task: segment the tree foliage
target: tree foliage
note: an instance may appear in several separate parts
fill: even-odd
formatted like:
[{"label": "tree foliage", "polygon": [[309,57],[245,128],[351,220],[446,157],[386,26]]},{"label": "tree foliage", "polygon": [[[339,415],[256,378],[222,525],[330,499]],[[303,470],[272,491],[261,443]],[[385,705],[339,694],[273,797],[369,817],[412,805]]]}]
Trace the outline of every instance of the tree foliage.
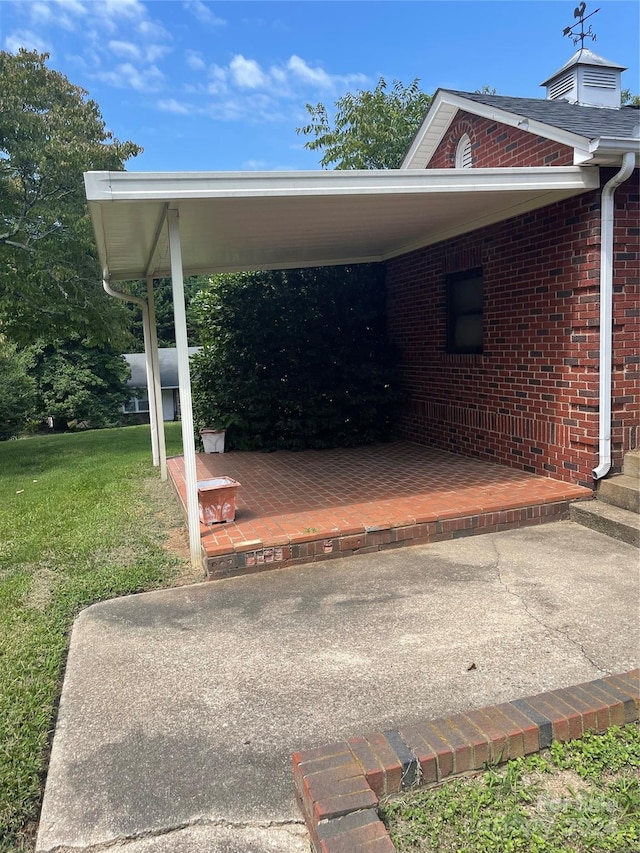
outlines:
[{"label": "tree foliage", "polygon": [[29,373],[31,359],[27,352],[19,352],[15,344],[7,341],[0,336],[0,440],[5,440],[19,435],[23,430],[28,419],[33,416],[36,402],[36,392],[35,381]]},{"label": "tree foliage", "polygon": [[621,105],[640,106],[640,94],[632,94],[630,89],[626,88],[621,91]]},{"label": "tree foliage", "polygon": [[108,344],[93,345],[87,339],[74,338],[46,343],[42,341],[31,348],[33,367],[31,373],[37,385],[37,411],[41,420],[52,416],[56,427],[65,428],[73,422],[92,427],[114,426],[119,422],[121,405],[132,396],[126,384],[129,374],[129,368],[124,358]]},{"label": "tree foliage", "polygon": [[396,80],[390,90],[382,76],[373,90],[347,94],[336,100],[333,118],[322,103],[305,105],[311,119],[307,125],[297,128],[296,132],[312,138],[305,142],[306,149],[322,152],[320,163],[323,168],[350,169],[381,169],[398,168],[431,103],[431,97],[420,90],[417,78],[406,86]]},{"label": "tree foliage", "polygon": [[203,351],[192,358],[195,426],[227,428],[228,447],[240,449],[297,449],[355,445],[388,438],[401,395],[395,374],[395,358],[386,338],[384,270],[380,265],[355,266],[216,275],[207,289],[201,291],[192,304],[192,312],[199,325]]},{"label": "tree foliage", "polygon": [[21,49],[16,55],[0,50],[0,328],[8,337],[25,343],[48,333],[59,336],[71,332],[103,340],[111,337],[125,315],[124,309],[103,293],[94,240],[84,194],[83,172],[90,170],[121,170],[126,160],[142,151],[134,142],[118,142],[106,128],[97,104],[62,74],[47,67],[48,55]]},{"label": "tree foliage", "polygon": [[[158,343],[159,347],[175,347],[175,335],[173,305],[172,283],[170,277],[157,280],[154,284],[154,298]],[[134,339],[134,350],[142,352],[144,348],[143,326],[141,309],[135,304],[128,305],[130,313],[130,331]],[[209,280],[208,276],[194,276],[185,278],[184,283],[185,301],[187,309],[195,295],[207,285]],[[191,347],[199,344],[197,331],[188,312],[187,317],[187,326],[188,342]],[[147,295],[146,282],[137,282],[130,287],[130,293],[146,299]]]}]

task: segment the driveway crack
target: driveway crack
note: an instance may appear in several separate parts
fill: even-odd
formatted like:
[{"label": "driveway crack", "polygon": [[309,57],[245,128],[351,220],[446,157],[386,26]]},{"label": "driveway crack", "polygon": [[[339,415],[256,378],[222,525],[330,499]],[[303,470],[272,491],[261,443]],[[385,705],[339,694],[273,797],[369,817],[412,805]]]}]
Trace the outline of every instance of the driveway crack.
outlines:
[{"label": "driveway crack", "polygon": [[[101,853],[101,851],[117,850],[130,844],[156,838],[164,838],[187,829],[203,827],[227,829],[235,831],[278,829],[300,838],[306,837],[306,825],[302,819],[262,821],[232,821],[224,819],[211,819],[200,817],[173,825],[137,833],[122,835],[104,842],[80,846],[56,845],[50,848],[37,850],[37,853]],[[304,829],[304,833],[299,832]]]},{"label": "driveway crack", "polygon": [[495,554],[494,562],[491,568],[495,570],[499,583],[508,594],[519,601],[525,612],[531,619],[547,630],[551,631],[569,641],[596,670],[601,673],[607,675],[614,674],[610,671],[605,669],[590,657],[583,645],[571,635],[568,629],[563,629],[550,624],[537,616],[530,608],[524,597],[509,585],[505,580],[502,573],[502,563],[503,557],[495,541],[492,537],[491,541]]}]

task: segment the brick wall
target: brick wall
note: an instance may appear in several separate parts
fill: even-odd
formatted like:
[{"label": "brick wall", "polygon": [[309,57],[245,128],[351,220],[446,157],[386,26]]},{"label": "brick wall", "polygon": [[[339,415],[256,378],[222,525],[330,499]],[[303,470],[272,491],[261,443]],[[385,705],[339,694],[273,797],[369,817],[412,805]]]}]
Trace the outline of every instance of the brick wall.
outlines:
[{"label": "brick wall", "polygon": [[479,168],[521,166],[573,165],[573,149],[567,146],[521,130],[461,111],[457,115],[450,127],[447,134],[434,153],[426,168],[445,168],[454,167],[456,150],[459,141],[465,133],[470,137],[472,148],[473,166]]},{"label": "brick wall", "polygon": [[[389,331],[401,351],[402,378],[412,397],[401,422],[400,434],[408,439],[584,485],[592,486],[591,470],[597,464],[598,398],[600,195],[598,190],[395,259],[387,267]],[[614,467],[620,467],[623,451],[636,446],[640,404],[638,276],[640,269],[638,245],[638,173],[616,193],[613,398],[613,435]],[[485,299],[485,343],[483,355],[454,355],[445,353],[446,326],[445,275],[477,266],[483,267]]]}]

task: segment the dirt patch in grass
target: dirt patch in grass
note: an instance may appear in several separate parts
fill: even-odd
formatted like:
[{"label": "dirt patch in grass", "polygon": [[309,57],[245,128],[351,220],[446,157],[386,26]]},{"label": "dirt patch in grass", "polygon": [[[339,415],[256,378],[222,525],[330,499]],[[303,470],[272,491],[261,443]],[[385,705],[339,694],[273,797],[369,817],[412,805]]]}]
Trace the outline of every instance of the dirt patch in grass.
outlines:
[{"label": "dirt patch in grass", "polygon": [[177,496],[170,483],[161,483],[155,478],[149,478],[144,482],[145,493],[151,505],[159,530],[159,540],[165,552],[176,559],[179,563],[174,580],[172,585],[179,586],[201,581],[205,579],[203,567],[192,567],[190,560],[190,550],[188,528]]},{"label": "dirt patch in grass", "polygon": [[57,573],[46,567],[39,567],[34,573],[31,586],[25,600],[25,606],[29,608],[34,608],[38,610],[45,610],[50,604],[52,599],[53,589],[58,577]]}]

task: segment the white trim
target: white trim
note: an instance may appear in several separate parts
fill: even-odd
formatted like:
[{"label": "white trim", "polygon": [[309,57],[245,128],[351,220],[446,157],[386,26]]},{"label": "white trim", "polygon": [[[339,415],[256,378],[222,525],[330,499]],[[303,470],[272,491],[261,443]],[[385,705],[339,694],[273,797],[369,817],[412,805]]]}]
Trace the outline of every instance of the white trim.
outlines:
[{"label": "white trim", "polygon": [[149,316],[149,343],[154,382],[154,392],[156,417],[157,443],[161,479],[162,483],[168,480],[164,423],[164,404],[162,394],[157,335],[157,325],[155,309],[155,299],[152,276],[146,276],[147,302]]},{"label": "white trim", "polygon": [[200,567],[202,563],[202,546],[201,542],[196,467],[195,443],[192,404],[185,303],[181,245],[179,225],[179,212],[174,209],[168,209],[167,216],[171,261],[171,272],[176,343],[180,392],[181,420],[186,491],[187,515],[189,534],[191,563],[193,567]]},{"label": "white trim", "polygon": [[[469,177],[468,170],[434,169],[410,172],[406,169],[298,172],[189,172],[163,173],[85,172],[86,195],[89,202],[141,201],[171,201],[203,199],[334,196],[351,195],[381,195],[403,193],[427,193],[477,190],[528,189],[557,187],[567,181],[574,187],[581,172],[572,166],[487,168],[474,170],[474,178]],[[469,186],[469,181],[477,182],[477,186]]]},{"label": "white trim", "polygon": [[[156,245],[155,256],[150,260],[148,252],[156,231],[159,211],[169,202],[181,211],[183,275],[243,270],[288,268],[379,261],[419,245],[428,245],[449,235],[468,232],[482,226],[599,186],[598,169],[570,166],[479,169],[385,170],[365,172],[241,173],[87,173],[85,177],[89,207],[97,236],[101,264],[112,280],[134,280],[149,275],[160,277],[171,273],[166,231]],[[347,240],[348,222],[354,222],[354,241]],[[218,234],[203,224],[219,222]],[[276,224],[286,221],[281,234]],[[214,237],[224,241],[216,246]]]}]

